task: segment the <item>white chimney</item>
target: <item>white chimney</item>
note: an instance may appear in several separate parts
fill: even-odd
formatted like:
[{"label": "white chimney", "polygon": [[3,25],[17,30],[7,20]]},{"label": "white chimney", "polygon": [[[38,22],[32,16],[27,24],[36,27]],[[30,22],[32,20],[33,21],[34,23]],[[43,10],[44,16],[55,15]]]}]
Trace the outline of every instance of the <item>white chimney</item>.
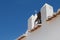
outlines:
[{"label": "white chimney", "polygon": [[37,17],[37,14],[33,15],[28,19],[28,30],[29,30],[33,29],[35,25],[35,21]]},{"label": "white chimney", "polygon": [[49,17],[53,16],[53,7],[50,5],[46,3],[45,3],[41,9],[41,18],[42,22],[46,21]]}]

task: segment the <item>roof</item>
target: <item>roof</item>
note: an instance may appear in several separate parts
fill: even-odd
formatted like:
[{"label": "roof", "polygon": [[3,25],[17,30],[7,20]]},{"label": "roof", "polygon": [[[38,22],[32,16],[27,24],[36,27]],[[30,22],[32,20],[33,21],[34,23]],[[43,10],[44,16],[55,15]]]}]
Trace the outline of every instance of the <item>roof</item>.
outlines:
[{"label": "roof", "polygon": [[[41,27],[41,24],[38,24],[37,26],[30,30],[28,31],[31,32],[32,32],[36,30]],[[21,40],[27,36],[25,35],[23,35],[21,36],[16,40]]]},{"label": "roof", "polygon": [[26,37],[27,36],[23,36],[18,39],[16,40],[20,40]]},{"label": "roof", "polygon": [[[53,18],[58,17],[56,16],[60,15],[60,11],[59,11],[51,17],[46,20],[47,21],[53,20]],[[42,24],[40,24],[38,25],[32,29],[30,30],[29,31],[29,32],[33,32],[42,26]],[[20,40],[26,37],[26,35],[24,35],[22,36],[16,40]]]},{"label": "roof", "polygon": [[40,25],[38,25],[32,29],[28,31],[31,32],[32,32],[36,30],[41,27],[41,23]]}]

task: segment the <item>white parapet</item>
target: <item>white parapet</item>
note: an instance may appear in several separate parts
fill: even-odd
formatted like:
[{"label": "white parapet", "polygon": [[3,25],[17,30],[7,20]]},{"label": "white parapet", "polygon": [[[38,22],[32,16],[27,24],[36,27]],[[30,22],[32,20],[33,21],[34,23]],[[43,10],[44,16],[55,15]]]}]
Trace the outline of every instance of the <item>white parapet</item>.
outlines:
[{"label": "white parapet", "polygon": [[53,16],[53,7],[50,5],[46,3],[45,3],[41,9],[41,15],[42,19],[40,20],[44,21],[50,17]]}]

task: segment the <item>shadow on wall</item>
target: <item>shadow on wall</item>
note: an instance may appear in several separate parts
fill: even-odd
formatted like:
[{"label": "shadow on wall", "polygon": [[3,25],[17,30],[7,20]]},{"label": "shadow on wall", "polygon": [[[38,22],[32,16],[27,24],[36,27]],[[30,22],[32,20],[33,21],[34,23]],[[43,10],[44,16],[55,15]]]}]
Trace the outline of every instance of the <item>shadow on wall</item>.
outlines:
[{"label": "shadow on wall", "polygon": [[36,24],[41,24],[41,12],[38,12],[37,15],[37,17],[35,21]]}]

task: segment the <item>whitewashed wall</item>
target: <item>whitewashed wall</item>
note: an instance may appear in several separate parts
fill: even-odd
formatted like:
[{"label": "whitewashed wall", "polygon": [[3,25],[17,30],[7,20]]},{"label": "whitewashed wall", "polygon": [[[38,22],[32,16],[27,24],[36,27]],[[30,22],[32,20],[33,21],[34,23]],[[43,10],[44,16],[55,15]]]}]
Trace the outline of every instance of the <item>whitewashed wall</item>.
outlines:
[{"label": "whitewashed wall", "polygon": [[[42,20],[41,18],[42,22],[42,26],[38,29],[33,32],[29,33],[28,31],[27,35],[28,34],[26,38],[22,39],[23,40],[60,40],[60,15],[59,15],[51,20],[50,21],[46,21],[46,20],[48,17],[53,15],[54,14],[53,11],[53,7],[47,4],[46,4],[42,7],[41,12],[41,16]],[[28,19],[28,30],[32,30],[30,29],[34,28],[34,20],[35,20],[37,16],[35,14],[35,18],[33,15]]]},{"label": "whitewashed wall", "polygon": [[26,40],[60,40],[60,16],[57,17],[52,20],[48,22],[46,22],[46,26],[43,26],[37,30],[33,32],[28,36]]},{"label": "whitewashed wall", "polygon": [[60,15],[50,21],[47,22],[46,20],[48,17],[53,15],[54,14],[53,11],[53,7],[47,4],[45,4],[41,10],[42,25],[40,29],[39,27],[39,29],[35,31],[30,33],[30,35],[27,35],[29,36],[25,39],[28,40],[60,40]]}]

